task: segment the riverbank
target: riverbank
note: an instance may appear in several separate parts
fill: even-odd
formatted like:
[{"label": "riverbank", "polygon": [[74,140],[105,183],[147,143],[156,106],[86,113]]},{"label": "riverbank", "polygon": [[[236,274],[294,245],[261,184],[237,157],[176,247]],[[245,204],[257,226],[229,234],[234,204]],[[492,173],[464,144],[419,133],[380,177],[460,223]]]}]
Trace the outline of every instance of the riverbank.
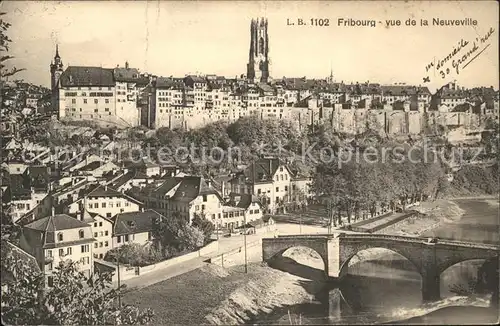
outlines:
[{"label": "riverbank", "polygon": [[[280,260],[280,266],[267,267],[262,262],[262,247],[253,246],[247,249],[248,273],[244,273],[244,251],[224,259],[224,268],[210,264],[196,270],[130,293],[125,294],[124,302],[155,310],[154,324],[242,324],[246,323],[259,324],[297,324],[300,314],[303,324],[315,323],[319,320],[304,315],[304,306],[308,314],[316,309],[323,310],[317,315],[324,314],[324,309],[315,298],[325,286],[323,279],[324,262],[314,252],[305,248],[291,249],[284,254],[285,258]],[[421,214],[412,220],[405,220],[379,232],[384,233],[419,235],[429,231],[431,227],[436,227],[459,220],[464,212],[456,203],[444,199],[429,203],[422,203],[418,209]],[[447,299],[430,306],[409,305],[410,309],[400,310],[387,308],[387,313],[380,320],[399,320],[422,315],[452,305],[457,305],[457,301]],[[351,266],[361,260],[370,261],[390,260],[395,258],[386,250],[373,249],[361,252],[351,260]],[[326,233],[324,228],[300,225],[278,225],[283,234],[314,233]],[[465,305],[478,305],[482,304],[464,300]]]},{"label": "riverbank", "polygon": [[465,211],[460,208],[458,204],[450,200],[442,199],[430,202],[423,202],[419,205],[411,208],[419,213],[419,214],[410,217],[376,232],[375,233],[391,234],[396,235],[419,236],[446,223],[451,223],[459,220]]},{"label": "riverbank", "polygon": [[[267,314],[277,309],[312,301],[315,294],[324,286],[323,261],[316,253],[307,248],[294,248],[285,253],[283,263],[287,265],[286,270],[292,270],[300,264],[315,267],[319,277],[315,281],[292,273],[281,271],[279,266],[268,267],[262,263],[262,248],[259,244],[247,247],[248,274],[244,272],[244,250],[224,258],[224,267],[211,264],[206,264],[200,268],[152,285],[125,293],[123,299],[125,303],[136,305],[143,308],[152,308],[155,312],[153,324],[241,324],[253,319],[257,315]],[[281,234],[298,234],[300,229],[303,233],[325,233],[326,229],[320,227],[292,225],[278,225]]]}]

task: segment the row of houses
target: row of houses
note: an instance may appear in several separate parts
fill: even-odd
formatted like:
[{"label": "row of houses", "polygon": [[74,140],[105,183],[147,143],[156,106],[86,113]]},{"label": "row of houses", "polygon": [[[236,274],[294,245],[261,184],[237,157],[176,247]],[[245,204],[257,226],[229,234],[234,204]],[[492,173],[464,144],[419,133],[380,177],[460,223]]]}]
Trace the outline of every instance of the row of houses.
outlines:
[{"label": "row of houses", "polygon": [[2,163],[2,200],[3,210],[13,223],[21,226],[22,232],[19,247],[34,257],[39,267],[45,273],[48,286],[52,283],[55,268],[61,260],[69,259],[80,262],[79,269],[89,275],[93,272],[94,263],[105,258],[108,251],[128,243],[149,244],[154,240],[154,232],[159,222],[166,217],[182,219],[190,223],[197,217],[211,221],[217,230],[233,231],[249,223],[256,225],[263,222],[264,214],[284,208],[283,203],[298,200],[306,201],[308,194],[308,179],[296,176],[285,163],[273,158],[264,158],[251,164],[241,171],[220,176],[205,176],[187,175],[175,166],[164,166],[144,159],[137,162],[124,161],[119,163],[88,152],[77,154],[62,164],[37,165],[11,161]]},{"label": "row of houses", "polygon": [[[216,121],[234,122],[242,117],[255,116],[264,119],[279,119],[299,122],[302,127],[318,123],[322,118],[319,109],[335,111],[337,115],[356,116],[358,110],[411,111],[421,115],[425,112],[443,112],[464,111],[461,105],[469,104],[474,114],[492,116],[498,116],[498,91],[485,87],[467,90],[459,87],[453,82],[445,85],[433,95],[426,86],[397,84],[393,85],[383,85],[371,82],[351,84],[324,79],[290,78],[273,79],[265,83],[250,81],[243,76],[231,78],[213,75],[188,75],[184,77],[163,77],[140,73],[138,69],[129,66],[112,68],[71,66],[64,69],[61,58],[57,52],[51,67],[54,108],[60,120],[93,121],[104,127],[130,127],[142,125],[155,129],[160,127],[177,128],[197,128]],[[350,125],[346,130],[357,133]],[[333,123],[332,128],[340,128]]]}]

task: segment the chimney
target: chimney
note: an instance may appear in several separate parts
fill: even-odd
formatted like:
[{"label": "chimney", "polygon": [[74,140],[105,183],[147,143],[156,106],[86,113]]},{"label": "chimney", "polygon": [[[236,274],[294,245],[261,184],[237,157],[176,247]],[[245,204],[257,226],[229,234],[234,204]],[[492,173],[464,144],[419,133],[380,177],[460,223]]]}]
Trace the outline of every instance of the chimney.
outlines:
[{"label": "chimney", "polygon": [[56,207],[52,206],[52,216],[55,216],[55,208]]},{"label": "chimney", "polygon": [[105,185],[104,188],[105,191],[107,191],[107,185]]},{"label": "chimney", "polygon": [[211,188],[212,186],[212,181],[211,180],[207,180],[206,182],[208,187]]},{"label": "chimney", "polygon": [[221,189],[222,197],[225,197],[225,181],[222,181],[221,184]]}]

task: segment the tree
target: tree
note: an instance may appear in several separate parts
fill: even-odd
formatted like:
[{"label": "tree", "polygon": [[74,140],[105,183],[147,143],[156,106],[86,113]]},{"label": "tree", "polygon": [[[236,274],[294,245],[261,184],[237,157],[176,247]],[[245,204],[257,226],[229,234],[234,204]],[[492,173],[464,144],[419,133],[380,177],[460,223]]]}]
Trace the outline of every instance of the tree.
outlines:
[{"label": "tree", "polygon": [[206,219],[206,217],[201,214],[199,214],[195,213],[195,215],[192,221],[192,226],[200,230],[204,235],[204,244],[207,244],[210,240],[211,236],[215,229],[215,226],[211,222]]},{"label": "tree", "polygon": [[106,253],[105,260],[115,263],[118,259],[118,261],[123,264],[128,264],[132,266],[144,266],[154,264],[160,261],[164,258],[159,251],[154,248],[150,246],[146,246],[135,243],[131,243],[129,244],[125,244],[117,248],[114,248]]},{"label": "tree", "polygon": [[193,251],[203,246],[205,237],[202,231],[195,227],[190,225],[186,219],[184,219],[178,212],[162,220],[154,231],[155,239],[157,239],[157,244],[160,248],[165,258],[169,258],[180,253]]},{"label": "tree", "polygon": [[[15,57],[5,54],[0,55],[0,76],[2,81],[2,85],[5,79],[14,75],[26,69],[15,68],[17,67],[7,68],[7,61],[12,59]],[[0,18],[0,50],[2,53],[8,53],[10,44],[13,41],[7,36],[6,32],[11,26],[11,24],[3,20],[3,18]],[[3,12],[0,12],[0,17],[4,16],[7,13]]]},{"label": "tree", "polygon": [[27,268],[23,262],[15,259],[11,255],[3,262],[15,275],[14,280],[2,287],[2,320],[7,324],[17,325],[21,324],[34,325],[100,325],[147,324],[151,321],[154,314],[151,308],[141,311],[135,306],[127,305],[120,307],[116,305],[116,301],[122,288],[118,289],[111,288],[111,274],[104,274],[96,273],[89,277],[78,271],[77,263],[70,261],[63,262],[57,266],[53,275],[54,282],[52,287],[44,289],[45,276],[41,271],[35,272]]}]

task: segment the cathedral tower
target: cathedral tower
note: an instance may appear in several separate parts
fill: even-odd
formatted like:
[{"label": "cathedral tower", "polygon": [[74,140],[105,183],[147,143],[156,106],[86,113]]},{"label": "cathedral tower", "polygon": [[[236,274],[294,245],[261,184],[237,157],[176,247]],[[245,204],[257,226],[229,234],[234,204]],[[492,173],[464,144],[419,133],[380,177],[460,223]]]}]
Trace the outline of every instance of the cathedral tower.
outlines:
[{"label": "cathedral tower", "polygon": [[52,110],[59,111],[59,80],[63,72],[63,64],[60,56],[58,50],[58,45],[56,45],[56,53],[54,59],[50,64],[51,80],[51,104]]},{"label": "cathedral tower", "polygon": [[269,50],[268,27],[268,21],[264,17],[259,19],[252,19],[251,24],[251,31],[250,29],[251,36],[249,56],[249,62],[247,66],[247,77],[249,81],[267,83],[269,78]]}]

